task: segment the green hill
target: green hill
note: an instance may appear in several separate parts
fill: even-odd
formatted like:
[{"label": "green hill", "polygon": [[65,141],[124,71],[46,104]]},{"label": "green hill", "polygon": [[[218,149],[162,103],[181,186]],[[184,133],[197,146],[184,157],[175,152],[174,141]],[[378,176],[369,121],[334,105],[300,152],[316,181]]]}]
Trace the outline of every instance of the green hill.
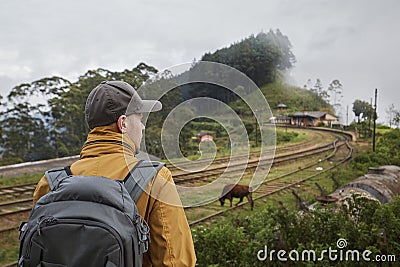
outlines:
[{"label": "green hill", "polygon": [[286,105],[288,109],[288,112],[302,111],[306,110],[311,111],[327,111],[333,113],[333,109],[328,103],[315,93],[311,91],[285,83],[281,81],[276,81],[276,82],[268,84],[260,88],[267,100],[272,110],[276,109],[277,105],[282,103]]},{"label": "green hill", "polygon": [[[260,89],[267,101],[273,114],[275,114],[277,109],[277,105],[282,103],[286,105],[287,109],[286,113],[292,113],[296,111],[325,111],[334,113],[332,107],[316,93],[308,90],[285,83],[279,80],[276,81],[263,86]],[[254,115],[248,106],[241,99],[229,103],[229,106],[235,110],[240,116],[248,117],[249,116],[253,117]]]}]

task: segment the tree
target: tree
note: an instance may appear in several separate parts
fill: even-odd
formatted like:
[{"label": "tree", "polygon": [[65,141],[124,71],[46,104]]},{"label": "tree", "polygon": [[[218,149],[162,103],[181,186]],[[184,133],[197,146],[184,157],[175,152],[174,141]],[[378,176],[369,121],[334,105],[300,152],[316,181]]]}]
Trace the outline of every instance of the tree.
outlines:
[{"label": "tree", "polygon": [[400,111],[396,111],[394,115],[393,121],[394,125],[396,125],[398,128],[400,124]]},{"label": "tree", "polygon": [[242,72],[255,82],[258,86],[262,86],[275,80],[277,75],[277,70],[286,70],[291,68],[295,62],[295,58],[291,50],[291,45],[289,39],[278,30],[275,32],[271,30],[267,33],[261,32],[255,36],[251,35],[247,38],[237,43],[233,44],[229,47],[223,48],[213,53],[208,53],[204,54],[201,60],[216,62],[228,65]]},{"label": "tree", "polygon": [[343,97],[342,92],[343,94],[343,86],[338,79],[334,79],[329,85],[328,89],[330,104],[332,105],[335,110],[336,114],[338,114],[340,113],[341,105],[341,101]]},{"label": "tree", "polygon": [[3,158],[11,158],[16,162],[28,161],[42,159],[46,159],[52,157],[51,149],[49,147],[47,139],[47,132],[43,122],[37,115],[38,113],[38,108],[26,102],[17,104],[13,107],[8,109],[5,113],[4,119],[1,121],[2,129],[3,147],[4,151]]},{"label": "tree", "polygon": [[364,119],[372,117],[373,113],[373,109],[371,105],[368,102],[356,99],[353,103],[353,111],[358,120],[358,123],[362,122],[360,120],[361,114],[363,119]]},{"label": "tree", "polygon": [[266,38],[267,38],[273,41],[274,45],[278,47],[282,55],[282,56],[278,64],[278,69],[283,70],[289,69],[293,67],[293,66],[296,61],[295,55],[293,54],[291,50],[292,46],[290,41],[288,37],[282,33],[279,29],[276,29],[276,30],[275,34],[273,30],[270,30],[267,34]]},{"label": "tree", "polygon": [[46,159],[54,157],[54,150],[49,135],[48,121],[46,121],[46,115],[49,111],[49,107],[46,102],[64,91],[70,83],[65,79],[58,77],[51,77],[37,80],[31,83],[24,83],[14,87],[7,96],[7,104],[5,104],[5,110],[0,122],[3,128],[2,135],[5,162],[12,163],[23,161],[30,161],[42,159]]},{"label": "tree", "polygon": [[312,90],[312,80],[309,78],[306,83],[303,87],[304,87],[304,89]]},{"label": "tree", "polygon": [[[322,101],[323,102],[327,102],[327,100],[329,97],[328,92],[325,90],[324,89],[322,82],[318,77],[313,87],[310,87],[310,91],[313,93],[314,97],[314,105],[313,110],[321,110],[322,106],[321,99]],[[307,84],[310,84],[311,82],[310,78],[309,80],[308,78]]]},{"label": "tree", "polygon": [[[74,83],[60,77],[45,78],[29,83],[24,83],[12,88],[7,98],[7,104],[3,106],[5,110],[0,113],[0,139],[3,159],[0,164],[10,164],[25,161],[29,161],[75,155],[79,153],[89,131],[85,119],[85,105],[86,99],[91,90],[104,80],[124,80],[137,89],[153,74],[157,72],[156,68],[140,63],[136,68],[119,72],[113,72],[103,69],[89,70]],[[150,138],[149,142],[154,141]]]},{"label": "tree", "polygon": [[392,127],[392,124],[395,124],[396,116],[397,113],[399,113],[396,109],[393,103],[388,107],[390,108],[386,109],[386,113],[388,118],[389,127]]}]

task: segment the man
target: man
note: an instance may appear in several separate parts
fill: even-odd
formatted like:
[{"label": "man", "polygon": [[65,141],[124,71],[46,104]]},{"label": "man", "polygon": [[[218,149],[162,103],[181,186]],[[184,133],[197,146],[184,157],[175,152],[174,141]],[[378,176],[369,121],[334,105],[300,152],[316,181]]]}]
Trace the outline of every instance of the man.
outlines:
[{"label": "man", "polygon": [[[122,81],[105,81],[92,90],[87,99],[85,109],[86,120],[91,130],[80,154],[80,160],[71,165],[71,172],[75,175],[102,176],[114,179],[123,179],[138,161],[135,155],[139,149],[144,127],[141,121],[142,113],[158,111],[163,107],[159,101],[147,100],[142,100],[132,86]],[[149,184],[136,203],[140,214],[150,226],[150,240],[149,251],[144,255],[143,266],[195,266],[196,258],[190,229],[170,172],[167,168],[162,167],[153,181]],[[45,175],[39,182],[34,193],[34,204],[42,196],[49,192],[49,186]]]}]

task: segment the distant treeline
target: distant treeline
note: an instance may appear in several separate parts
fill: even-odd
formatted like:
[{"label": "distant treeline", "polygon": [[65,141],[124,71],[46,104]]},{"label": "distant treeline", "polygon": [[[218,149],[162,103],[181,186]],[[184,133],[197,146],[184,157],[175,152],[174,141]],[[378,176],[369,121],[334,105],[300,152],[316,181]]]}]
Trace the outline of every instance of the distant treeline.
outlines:
[{"label": "distant treeline", "polygon": [[[295,57],[291,50],[292,46],[287,36],[283,35],[278,28],[275,32],[271,30],[267,33],[261,32],[256,35],[252,35],[225,48],[220,49],[212,53],[206,53],[202,56],[201,61],[208,61],[215,62],[227,65],[236,69],[243,73],[248,77],[259,87],[275,81],[280,76],[280,72],[290,69],[296,61]],[[228,103],[237,99],[237,96],[228,89],[216,85],[206,84],[189,85],[190,96],[205,96],[220,100]]]},{"label": "distant treeline", "polygon": [[[115,72],[100,68],[95,70],[90,70],[73,82],[61,77],[44,78],[30,83],[21,84],[12,88],[9,94],[4,97],[0,96],[0,165],[75,155],[79,153],[89,131],[84,116],[84,105],[89,92],[103,80],[124,80],[137,89],[150,77],[158,73],[157,68],[141,63],[133,69]],[[279,71],[289,69],[295,61],[288,38],[278,30],[265,33],[259,33],[215,52],[204,54],[201,60],[223,63],[237,69],[252,79],[255,84],[261,86],[274,81],[278,76]],[[146,144],[147,152],[163,158],[163,152],[160,142],[161,125],[171,109],[186,99],[201,96],[206,96],[221,100],[227,103],[237,99],[234,94],[218,86],[200,86],[195,84],[191,86],[178,87],[161,98],[164,107],[162,111],[152,114],[146,126]],[[183,152],[190,137],[190,133],[183,132],[179,138]],[[168,75],[163,78],[168,80]]]},{"label": "distant treeline", "polygon": [[2,99],[2,106],[0,136],[0,147],[2,151],[0,162],[3,165],[21,162],[53,158],[79,154],[89,129],[85,121],[84,108],[87,96],[91,90],[104,80],[125,80],[137,89],[151,75],[158,71],[154,68],[143,63],[130,70],[125,70],[121,72],[113,72],[103,69],[91,70],[79,77],[78,81],[72,82],[60,77],[45,78],[29,83],[25,83],[14,87],[6,97]]}]

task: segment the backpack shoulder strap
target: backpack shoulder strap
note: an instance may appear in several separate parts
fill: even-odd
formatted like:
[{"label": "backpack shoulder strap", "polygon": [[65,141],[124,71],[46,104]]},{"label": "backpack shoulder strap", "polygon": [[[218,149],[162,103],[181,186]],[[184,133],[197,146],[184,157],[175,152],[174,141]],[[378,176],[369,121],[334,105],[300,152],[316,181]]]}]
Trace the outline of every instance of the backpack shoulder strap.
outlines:
[{"label": "backpack shoulder strap", "polygon": [[66,166],[68,167],[64,167],[56,168],[52,169],[45,172],[45,175],[48,181],[50,188],[50,190],[54,190],[52,189],[57,188],[61,181],[72,174],[70,170],[70,166]]},{"label": "backpack shoulder strap", "polygon": [[132,199],[136,202],[147,185],[158,172],[165,164],[160,162],[154,161],[139,161],[127,175],[123,182],[126,188]]}]

